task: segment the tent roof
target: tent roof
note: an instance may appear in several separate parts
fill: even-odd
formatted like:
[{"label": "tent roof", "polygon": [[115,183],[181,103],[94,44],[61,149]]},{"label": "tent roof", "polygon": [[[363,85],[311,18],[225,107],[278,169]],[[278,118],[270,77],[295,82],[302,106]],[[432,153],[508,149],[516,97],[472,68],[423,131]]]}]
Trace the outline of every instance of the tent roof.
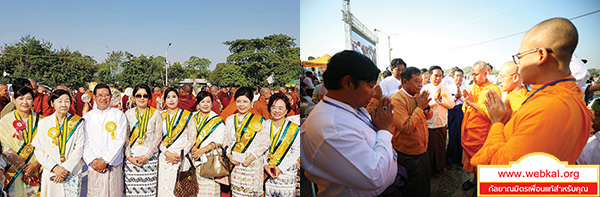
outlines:
[{"label": "tent roof", "polygon": [[301,62],[302,66],[305,67],[310,67],[323,68],[327,67],[327,64],[331,58],[331,56],[327,54],[324,55],[324,56],[311,60],[309,60]]}]

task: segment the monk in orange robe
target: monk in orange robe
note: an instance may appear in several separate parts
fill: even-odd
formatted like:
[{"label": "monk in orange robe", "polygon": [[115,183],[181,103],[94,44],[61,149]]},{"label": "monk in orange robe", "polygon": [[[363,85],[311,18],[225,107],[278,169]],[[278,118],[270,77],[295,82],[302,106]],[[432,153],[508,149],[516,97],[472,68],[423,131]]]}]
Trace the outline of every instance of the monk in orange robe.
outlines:
[{"label": "monk in orange robe", "polygon": [[483,147],[470,161],[474,164],[495,164],[507,165],[511,161],[515,161],[527,154],[535,152],[544,152],[552,155],[562,161],[566,161],[570,164],[574,164],[586,144],[591,129],[591,118],[583,100],[582,90],[577,86],[575,79],[570,72],[569,63],[578,41],[578,32],[570,20],[563,18],[553,18],[540,23],[527,32],[521,43],[519,53],[513,56],[515,61],[519,66],[519,72],[524,84],[533,84],[530,94],[518,111],[513,114],[509,103],[501,101],[498,95],[491,92],[487,94],[486,104],[489,110],[490,119],[493,123],[489,136]]},{"label": "monk in orange robe", "polygon": [[260,91],[260,96],[258,100],[254,102],[253,107],[258,113],[259,116],[260,114],[263,118],[267,119],[270,119],[271,117],[269,112],[267,108],[268,100],[269,99],[271,95],[271,90],[268,88],[263,88],[265,87],[261,88],[260,87],[259,93]]},{"label": "monk in orange robe", "polygon": [[[228,106],[221,112],[221,117],[223,118],[224,122],[229,116],[234,114],[238,112],[237,106],[235,100],[232,100]],[[250,112],[257,115],[261,115],[260,114],[255,108],[252,108],[248,111]],[[235,96],[235,92],[234,90],[234,94]]]},{"label": "monk in orange robe", "polygon": [[510,100],[511,107],[514,111],[518,110],[527,97],[527,89],[523,87],[520,75],[518,73],[518,68],[514,61],[509,61],[502,65],[499,71],[498,80],[500,83],[500,88],[503,93],[506,93],[506,97],[502,100]]},{"label": "monk in orange robe", "polygon": [[485,95],[486,92],[491,90],[501,94],[500,89],[495,85],[488,81],[487,76],[489,72],[489,68],[486,63],[482,61],[477,61],[472,68],[472,74],[474,82],[469,89],[469,91],[463,90],[463,96],[465,100],[465,104],[463,106],[464,116],[462,126],[461,142],[463,149],[463,157],[462,162],[464,166],[464,170],[474,174],[474,178],[465,182],[462,188],[464,190],[468,190],[476,184],[476,166],[470,163],[471,158],[483,145],[486,139],[491,126],[491,122],[488,116],[488,111],[484,103]]}]

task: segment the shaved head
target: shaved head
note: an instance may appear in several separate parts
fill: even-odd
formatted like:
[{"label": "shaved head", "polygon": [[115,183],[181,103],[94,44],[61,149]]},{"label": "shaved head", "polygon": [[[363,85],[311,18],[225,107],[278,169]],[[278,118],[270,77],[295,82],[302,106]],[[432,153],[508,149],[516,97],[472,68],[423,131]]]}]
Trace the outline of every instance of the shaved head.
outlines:
[{"label": "shaved head", "polygon": [[503,73],[509,74],[512,73],[516,73],[518,71],[518,67],[517,66],[514,62],[515,61],[509,61],[505,63],[501,66],[499,73],[500,71],[501,75]]},{"label": "shaved head", "polygon": [[522,83],[519,75],[518,74],[518,67],[513,61],[509,61],[502,65],[499,71],[499,77],[500,89],[504,92],[518,91],[522,88]]},{"label": "shaved head", "polygon": [[578,33],[576,28],[570,20],[563,18],[553,18],[544,21],[538,24],[530,30],[529,30],[522,41],[528,40],[529,44],[538,47],[543,47],[552,49],[556,57],[560,61],[564,61],[569,62],[574,51],[578,43]]},{"label": "shaved head", "polygon": [[487,76],[489,72],[489,68],[486,63],[487,62],[481,61],[477,61],[473,66],[472,71],[473,79],[475,84],[480,85],[482,85],[487,82]]},{"label": "shaved head", "polygon": [[522,41],[519,50],[520,54],[519,69],[523,84],[542,84],[547,82],[564,78],[570,75],[569,63],[572,55],[578,42],[578,34],[576,28],[568,19],[562,18],[553,18],[544,21],[535,26],[527,32]]}]

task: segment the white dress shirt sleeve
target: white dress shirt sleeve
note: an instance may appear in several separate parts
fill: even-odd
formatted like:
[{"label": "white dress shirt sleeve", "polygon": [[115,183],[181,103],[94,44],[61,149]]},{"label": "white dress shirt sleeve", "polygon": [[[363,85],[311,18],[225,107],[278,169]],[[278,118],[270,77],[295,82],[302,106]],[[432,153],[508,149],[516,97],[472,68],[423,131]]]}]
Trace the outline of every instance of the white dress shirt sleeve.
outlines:
[{"label": "white dress shirt sleeve", "polygon": [[[302,165],[306,167],[307,172],[331,181],[337,184],[362,190],[379,190],[383,191],[386,187],[392,184],[396,176],[397,170],[397,166],[391,142],[392,135],[387,131],[381,130],[376,133],[376,143],[371,147],[366,141],[364,136],[359,134],[356,130],[357,128],[349,124],[340,124],[334,125],[333,121],[325,124],[316,132],[335,133],[335,136],[328,137],[319,145],[317,150],[308,158],[301,159]],[[306,129],[306,122],[301,128],[301,130]],[[312,139],[303,139],[304,143]],[[332,120],[321,120],[326,122]]]},{"label": "white dress shirt sleeve", "polygon": [[[91,148],[92,142],[90,142],[90,131],[87,126],[91,124],[91,121],[84,121],[82,127],[83,125],[84,141],[84,153],[82,158],[87,165],[91,165],[92,161],[93,161],[97,158],[99,158],[99,156],[95,155]],[[84,115],[83,119],[90,120],[90,117],[93,112],[94,111],[90,111]]]}]

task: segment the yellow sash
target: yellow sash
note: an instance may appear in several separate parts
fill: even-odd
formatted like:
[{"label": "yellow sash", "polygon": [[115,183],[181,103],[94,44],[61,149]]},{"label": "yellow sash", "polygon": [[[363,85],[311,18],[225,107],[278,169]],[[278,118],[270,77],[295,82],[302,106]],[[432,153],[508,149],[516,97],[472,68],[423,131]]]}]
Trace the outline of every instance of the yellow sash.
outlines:
[{"label": "yellow sash", "polygon": [[233,147],[232,151],[240,153],[244,153],[252,142],[255,137],[257,132],[259,132],[262,128],[262,121],[264,120],[261,116],[250,113],[248,113],[246,117],[239,126],[237,123],[238,122],[237,117],[238,114],[235,115],[234,124],[236,141]]},{"label": "yellow sash", "polygon": [[[16,153],[23,159],[25,163],[29,163],[30,160],[33,155],[34,147],[30,144],[35,137],[37,132],[38,121],[44,117],[40,114],[36,114],[35,112],[31,111],[30,116],[29,114],[26,130],[23,130],[23,142],[20,148]],[[12,184],[15,178],[19,176],[22,171],[11,166],[5,173],[5,177],[7,177],[4,182],[4,188],[9,188]],[[15,109],[14,113],[16,120],[23,121]]]},{"label": "yellow sash", "polygon": [[[271,166],[278,166],[289,151],[299,131],[299,125],[295,124],[290,121],[285,121],[281,126],[278,132],[274,133],[273,129],[273,125],[271,125],[271,145],[269,149],[268,159],[267,163]],[[281,127],[282,128],[286,127],[282,131]]]},{"label": "yellow sash", "polygon": [[[163,120],[166,121],[167,132],[163,137],[163,142],[164,144],[167,148],[171,146],[178,138],[187,126],[192,116],[191,112],[187,111],[188,110],[179,109],[177,113],[174,115],[172,119],[169,119],[167,110],[161,113]],[[181,119],[185,117],[185,122],[183,125]]]},{"label": "yellow sash", "polygon": [[201,119],[200,113],[199,113],[194,116],[197,124],[197,136],[196,143],[193,147],[199,148],[201,147],[199,147],[206,138],[223,122],[223,118],[217,115],[207,120],[207,119],[209,115],[207,115],[201,122],[200,117]]},{"label": "yellow sash", "polygon": [[147,136],[145,133],[146,133],[149,120],[152,116],[156,110],[155,108],[151,107],[146,107],[144,114],[140,116],[140,115],[137,108],[135,109],[137,121],[132,130],[129,137],[130,145],[131,148],[135,143],[137,139],[137,141],[139,145],[143,145],[143,143]]}]

